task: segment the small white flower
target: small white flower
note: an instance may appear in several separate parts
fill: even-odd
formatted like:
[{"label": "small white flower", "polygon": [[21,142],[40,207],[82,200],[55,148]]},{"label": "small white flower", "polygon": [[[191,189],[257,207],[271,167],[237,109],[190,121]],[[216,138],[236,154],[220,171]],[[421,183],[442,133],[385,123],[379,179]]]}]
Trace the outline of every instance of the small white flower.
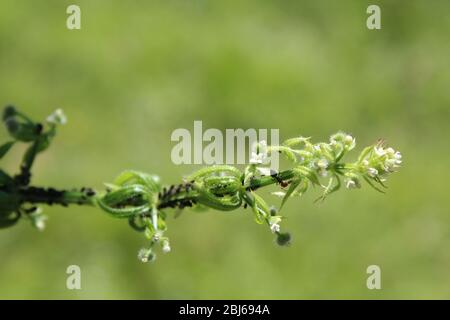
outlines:
[{"label": "small white flower", "polygon": [[368,168],[368,175],[372,177],[374,177],[378,175],[378,170],[374,168]]},{"label": "small white flower", "polygon": [[141,262],[145,263],[149,261],[149,258],[151,254],[151,250],[146,248],[143,248],[139,250],[138,254],[138,258]]},{"label": "small white flower", "polygon": [[352,136],[350,135],[346,135],[344,139],[344,142],[347,150],[351,150],[355,147],[356,143],[356,139]]},{"label": "small white flower", "polygon": [[325,169],[327,168],[329,163],[328,162],[327,160],[322,158],[323,159],[321,159],[317,162],[317,166],[321,169]]},{"label": "small white flower", "polygon": [[330,136],[330,142],[335,143],[340,142],[344,139],[346,134],[342,132],[339,132]]},{"label": "small white flower", "polygon": [[280,232],[280,225],[276,223],[272,223],[270,226],[270,228],[273,234],[274,233]]},{"label": "small white flower", "polygon": [[344,141],[348,144],[352,143],[355,139],[350,135],[346,135]]},{"label": "small white flower", "polygon": [[54,124],[63,125],[67,123],[67,118],[64,113],[62,109],[56,109],[51,115],[46,118],[47,122]]},{"label": "small white flower", "polygon": [[158,230],[154,233],[152,240],[155,242],[159,242],[163,234],[162,231]]},{"label": "small white flower", "polygon": [[398,160],[402,159],[402,156],[400,152],[398,150],[396,153],[395,151],[394,158]]},{"label": "small white flower", "polygon": [[317,162],[317,166],[319,170],[318,172],[320,176],[325,177],[328,175],[327,168],[329,164],[329,162],[325,159],[323,158],[318,161]]},{"label": "small white flower", "polygon": [[353,179],[348,179],[346,182],[346,188],[349,189],[355,189],[360,188],[360,185],[358,181]]},{"label": "small white flower", "polygon": [[386,154],[386,150],[381,147],[375,147],[374,150],[377,155],[380,156],[380,157],[385,155]]},{"label": "small white flower", "polygon": [[42,219],[38,219],[35,223],[35,227],[40,231],[43,231],[44,230],[46,225],[44,220]]},{"label": "small white flower", "polygon": [[398,168],[402,162],[401,160],[391,159],[386,159],[384,163],[384,168],[388,171],[389,171],[395,168]]},{"label": "small white flower", "polygon": [[169,253],[171,250],[171,248],[168,241],[164,241],[163,245],[162,250],[164,253]]},{"label": "small white flower", "polygon": [[46,224],[47,216],[41,214],[42,210],[41,208],[37,208],[31,215],[32,221],[33,226],[38,230],[40,231],[44,231]]},{"label": "small white flower", "polygon": [[365,158],[362,162],[363,166],[366,167],[369,165],[369,161],[366,159]]},{"label": "small white flower", "polygon": [[346,188],[351,189],[356,188],[356,183],[352,180],[347,180],[346,184]]},{"label": "small white flower", "polygon": [[386,153],[389,155],[394,155],[395,154],[395,150],[392,148],[390,147],[386,149]]},{"label": "small white flower", "polygon": [[250,160],[250,164],[263,164],[267,162],[268,158],[267,149],[267,145],[266,141],[262,140],[264,141],[254,143],[252,146],[252,151]]}]

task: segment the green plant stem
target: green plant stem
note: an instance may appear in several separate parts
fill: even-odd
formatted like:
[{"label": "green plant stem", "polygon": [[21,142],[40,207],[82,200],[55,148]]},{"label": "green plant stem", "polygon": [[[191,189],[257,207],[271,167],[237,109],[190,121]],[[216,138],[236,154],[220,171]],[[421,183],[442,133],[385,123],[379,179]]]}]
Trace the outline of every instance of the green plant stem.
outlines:
[{"label": "green plant stem", "polygon": [[[67,206],[71,204],[86,205],[95,205],[95,197],[94,193],[89,195],[88,192],[79,190],[58,190],[51,188],[29,187],[24,188],[20,188],[17,192],[19,196],[21,203],[39,204],[58,205]],[[92,189],[87,189],[90,191]]]},{"label": "green plant stem", "polygon": [[29,148],[26,152],[22,163],[20,167],[20,173],[16,176],[16,180],[22,185],[28,185],[30,181],[31,173],[31,169],[37,154],[38,144],[37,140]]},{"label": "green plant stem", "polygon": [[253,190],[256,190],[262,187],[264,187],[270,185],[279,183],[293,178],[294,174],[292,170],[287,170],[279,173],[275,175],[270,176],[266,176],[259,178],[255,178],[251,180],[246,188]]},{"label": "green plant stem", "polygon": [[[72,204],[93,206],[96,202],[96,193],[93,189],[69,190],[58,190],[51,188],[31,187],[21,187],[18,191],[21,203],[58,205],[67,206]],[[254,190],[267,186],[290,180],[294,175],[293,170],[286,170],[272,176],[264,176],[260,178],[254,178],[243,188]],[[169,207],[175,202],[179,202],[187,200],[196,200],[196,197],[191,194],[187,194],[178,196],[176,194],[171,199],[161,199],[158,204],[158,208],[161,209]],[[85,190],[89,190],[91,193],[90,195]]]}]

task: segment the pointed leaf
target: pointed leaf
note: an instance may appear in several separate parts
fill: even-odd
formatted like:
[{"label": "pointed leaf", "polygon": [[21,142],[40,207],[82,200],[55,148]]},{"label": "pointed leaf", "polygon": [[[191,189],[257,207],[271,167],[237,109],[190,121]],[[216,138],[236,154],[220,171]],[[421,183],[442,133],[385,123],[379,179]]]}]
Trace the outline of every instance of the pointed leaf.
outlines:
[{"label": "pointed leaf", "polygon": [[14,141],[10,141],[0,146],[0,159],[2,159],[4,157],[14,144],[15,143]]},{"label": "pointed leaf", "polygon": [[282,202],[280,206],[280,210],[282,208],[288,199],[293,193],[299,185],[300,184],[302,180],[301,179],[297,179],[297,180],[292,181],[288,190],[282,200]]},{"label": "pointed leaf", "polygon": [[370,179],[365,176],[362,177],[365,179],[365,180],[372,188],[381,193],[385,193],[385,192],[374,185],[370,180]]}]

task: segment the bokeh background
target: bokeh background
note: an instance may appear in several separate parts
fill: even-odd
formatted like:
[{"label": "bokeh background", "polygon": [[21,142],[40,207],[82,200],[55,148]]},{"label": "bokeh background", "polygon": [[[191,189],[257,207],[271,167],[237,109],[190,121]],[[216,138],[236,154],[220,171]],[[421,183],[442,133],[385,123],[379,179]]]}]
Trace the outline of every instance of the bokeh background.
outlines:
[{"label": "bokeh background", "polygon": [[[314,204],[317,192],[287,203],[284,214],[289,217],[282,226],[293,233],[294,241],[289,248],[277,247],[267,229],[254,223],[250,213],[187,212],[168,222],[173,253],[159,256],[155,264],[141,264],[136,258],[137,250],[145,244],[143,236],[131,230],[125,221],[112,219],[96,208],[44,208],[50,219],[44,233],[37,232],[25,221],[0,233],[0,298],[138,299],[227,298],[245,299],[366,298],[450,298],[450,246],[448,186],[450,179],[448,140],[450,129],[450,59],[450,3],[444,0],[364,1],[233,1],[180,0],[150,1],[43,1],[2,0],[0,4],[0,104],[12,103],[39,120],[61,106],[69,117],[69,124],[61,129],[51,148],[39,157],[34,170],[34,184],[62,188],[88,186],[100,188],[124,169],[131,168],[159,174],[166,183],[178,182],[180,177],[196,169],[192,166],[175,166],[170,159],[170,133],[177,128],[193,128],[193,120],[202,120],[205,128],[279,128],[282,139],[301,134],[320,140],[341,129],[356,135],[359,149],[383,137],[404,155],[404,167],[389,180],[389,193],[382,195],[367,187],[354,191],[342,190],[320,205]],[[66,7],[74,2],[82,8],[82,30],[66,30]],[[367,5],[379,4],[382,11],[382,30],[372,32],[366,28]],[[82,269],[82,291],[66,290],[66,268],[73,263]],[[366,267],[375,264],[382,268],[382,290],[366,289]],[[1,162],[2,169],[15,170],[23,148],[18,147]],[[5,142],[7,134],[2,128],[0,138]]]}]

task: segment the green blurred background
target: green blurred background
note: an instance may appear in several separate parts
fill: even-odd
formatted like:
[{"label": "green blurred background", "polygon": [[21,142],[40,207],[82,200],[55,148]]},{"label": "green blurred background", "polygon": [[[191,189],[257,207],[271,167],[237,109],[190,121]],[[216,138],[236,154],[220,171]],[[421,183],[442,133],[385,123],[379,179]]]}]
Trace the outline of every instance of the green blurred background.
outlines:
[{"label": "green blurred background", "polygon": [[[388,194],[382,195],[365,186],[363,190],[338,192],[321,205],[313,204],[317,193],[289,202],[284,213],[289,217],[282,226],[292,232],[295,240],[290,248],[278,248],[266,228],[255,224],[248,211],[240,210],[233,213],[187,212],[177,219],[168,219],[173,253],[159,257],[155,264],[140,264],[135,253],[145,242],[142,236],[132,231],[123,220],[115,220],[95,208],[44,208],[50,218],[45,233],[38,233],[25,221],[0,233],[0,298],[124,298],[128,299],[229,298],[243,299],[262,298],[288,299],[327,298],[450,298],[450,245],[448,191],[449,172],[450,67],[450,1],[418,1],[233,1],[180,0],[152,1],[45,1],[2,0],[0,4],[0,104],[12,103],[39,120],[61,106],[69,117],[69,124],[61,129],[51,148],[39,157],[34,170],[34,184],[62,188],[88,186],[100,188],[124,169],[131,168],[161,175],[163,182],[171,184],[195,169],[191,166],[175,166],[170,159],[170,133],[177,128],[193,128],[193,120],[202,120],[205,128],[280,128],[281,139],[301,134],[320,140],[341,129],[357,136],[358,150],[382,137],[404,154],[404,167],[390,179]],[[82,291],[66,290],[66,267],[74,263],[82,267]],[[66,6],[75,3],[82,8],[82,30],[66,30]],[[379,4],[382,11],[382,30],[372,32],[366,28],[367,5]],[[366,267],[375,264],[382,268],[382,290],[366,289]],[[17,148],[1,162],[2,169],[15,170],[23,148]],[[0,130],[0,141],[7,140],[5,129]]]}]

